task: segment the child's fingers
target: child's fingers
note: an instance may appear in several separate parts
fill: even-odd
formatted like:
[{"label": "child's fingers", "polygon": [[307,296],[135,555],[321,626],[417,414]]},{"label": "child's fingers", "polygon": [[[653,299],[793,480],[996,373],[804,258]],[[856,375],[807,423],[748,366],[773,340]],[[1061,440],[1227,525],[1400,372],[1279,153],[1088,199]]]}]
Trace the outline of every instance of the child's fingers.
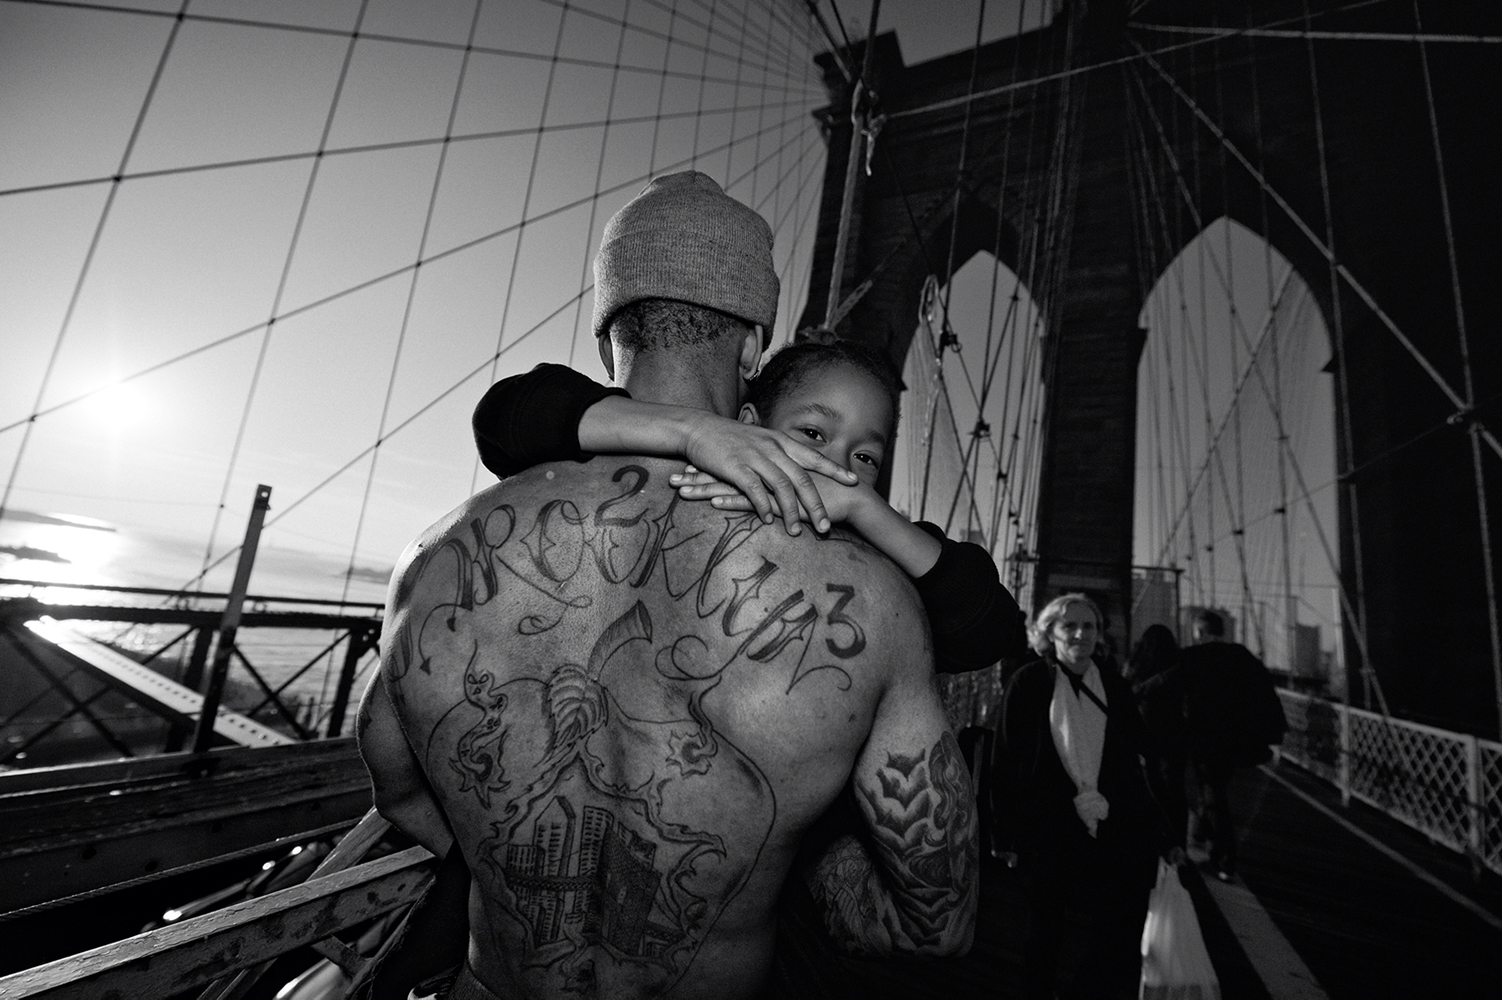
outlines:
[{"label": "child's fingers", "polygon": [[854,485],[859,481],[854,472],[836,463],[816,450],[798,441],[788,438],[788,443],[785,447],[786,452],[791,459],[796,462],[804,469],[815,472],[847,485]]},{"label": "child's fingers", "polygon": [[685,484],[678,487],[679,496],[687,500],[701,500],[727,496],[745,496],[737,488],[730,484],[712,480],[706,483],[698,484]]},{"label": "child's fingers", "polygon": [[700,485],[721,482],[717,478],[710,474],[698,470],[688,466],[683,472],[670,475],[670,483],[675,486]]}]

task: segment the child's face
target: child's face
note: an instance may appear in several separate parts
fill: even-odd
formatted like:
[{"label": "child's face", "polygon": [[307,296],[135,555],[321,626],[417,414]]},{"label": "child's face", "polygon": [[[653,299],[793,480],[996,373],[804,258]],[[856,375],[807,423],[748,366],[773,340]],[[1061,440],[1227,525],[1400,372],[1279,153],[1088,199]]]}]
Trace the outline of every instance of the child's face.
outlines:
[{"label": "child's face", "polygon": [[840,365],[822,369],[808,377],[761,415],[763,425],[783,432],[808,444],[827,458],[855,473],[860,482],[873,487],[885,459],[894,418],[889,396],[872,376],[853,366]]}]

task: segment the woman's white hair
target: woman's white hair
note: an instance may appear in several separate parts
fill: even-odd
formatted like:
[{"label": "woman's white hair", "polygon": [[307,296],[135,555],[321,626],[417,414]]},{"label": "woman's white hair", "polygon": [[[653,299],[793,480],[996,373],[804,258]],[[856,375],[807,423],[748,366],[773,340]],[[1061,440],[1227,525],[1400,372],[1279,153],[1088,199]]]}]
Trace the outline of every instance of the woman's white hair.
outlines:
[{"label": "woman's white hair", "polygon": [[1068,607],[1073,604],[1081,604],[1087,606],[1095,617],[1098,633],[1104,632],[1104,617],[1097,603],[1087,595],[1080,592],[1071,592],[1059,596],[1050,601],[1038,614],[1033,624],[1029,626],[1029,642],[1034,651],[1045,656],[1052,647],[1051,630],[1053,626],[1066,612]]}]

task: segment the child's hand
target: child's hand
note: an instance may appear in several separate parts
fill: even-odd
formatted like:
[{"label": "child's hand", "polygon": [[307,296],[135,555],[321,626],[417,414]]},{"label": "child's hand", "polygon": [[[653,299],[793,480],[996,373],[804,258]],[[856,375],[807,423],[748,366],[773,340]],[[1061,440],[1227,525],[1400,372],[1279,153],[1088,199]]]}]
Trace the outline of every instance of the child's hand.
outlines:
[{"label": "child's hand", "polygon": [[[858,522],[862,511],[872,502],[884,503],[871,487],[858,482],[848,485],[810,470],[807,474],[816,487],[824,512],[833,523]],[[678,487],[680,496],[686,500],[709,500],[716,509],[746,512],[756,509],[750,500],[736,487],[689,465],[682,474],[671,476],[671,482]],[[800,515],[806,520],[811,520],[806,509],[800,508]]]},{"label": "child's hand", "polygon": [[[749,506],[724,508],[756,511],[765,523],[771,523],[774,516],[782,516],[789,534],[798,534],[800,520],[807,520],[821,533],[829,529],[830,519],[813,476],[828,482],[855,482],[855,476],[810,447],[780,432],[706,414],[704,419],[695,421],[685,443],[685,454],[695,472],[702,469],[743,498]],[[674,485],[687,485],[675,476]],[[683,494],[688,499],[708,498]]]}]

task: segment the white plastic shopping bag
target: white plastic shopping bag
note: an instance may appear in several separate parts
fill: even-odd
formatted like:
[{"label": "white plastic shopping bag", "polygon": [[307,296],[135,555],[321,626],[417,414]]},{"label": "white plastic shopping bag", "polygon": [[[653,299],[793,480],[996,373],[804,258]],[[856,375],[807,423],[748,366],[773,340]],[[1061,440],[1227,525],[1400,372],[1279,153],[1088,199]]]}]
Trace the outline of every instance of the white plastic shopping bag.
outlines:
[{"label": "white plastic shopping bag", "polygon": [[1220,1000],[1220,987],[1202,936],[1191,898],[1181,882],[1177,868],[1160,859],[1157,884],[1152,891],[1141,944],[1143,959],[1140,1000]]}]

